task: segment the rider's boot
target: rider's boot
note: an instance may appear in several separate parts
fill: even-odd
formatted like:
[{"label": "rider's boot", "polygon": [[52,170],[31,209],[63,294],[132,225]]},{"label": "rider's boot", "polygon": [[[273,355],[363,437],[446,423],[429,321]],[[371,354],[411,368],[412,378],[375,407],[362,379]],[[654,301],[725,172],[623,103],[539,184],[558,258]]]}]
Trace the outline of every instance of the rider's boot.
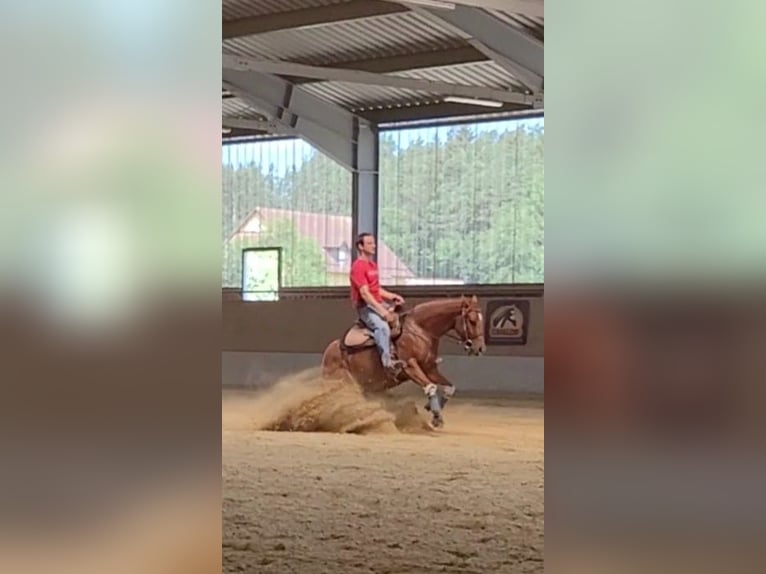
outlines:
[{"label": "rider's boot", "polygon": [[404,361],[399,360],[396,351],[396,349],[393,343],[391,343],[390,348],[391,364],[386,368],[391,374],[398,375],[402,371],[405,365]]}]

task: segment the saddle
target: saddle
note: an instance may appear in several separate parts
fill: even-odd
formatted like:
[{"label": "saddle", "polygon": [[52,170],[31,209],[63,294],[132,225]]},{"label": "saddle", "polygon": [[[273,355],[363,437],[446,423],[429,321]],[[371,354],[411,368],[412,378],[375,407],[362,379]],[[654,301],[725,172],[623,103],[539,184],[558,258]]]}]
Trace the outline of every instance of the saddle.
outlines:
[{"label": "saddle", "polygon": [[[348,352],[358,351],[375,346],[375,342],[373,338],[372,331],[359,319],[346,331],[340,341],[341,349]],[[396,341],[402,333],[402,325],[405,313],[397,313],[397,319],[391,327],[391,342]]]}]

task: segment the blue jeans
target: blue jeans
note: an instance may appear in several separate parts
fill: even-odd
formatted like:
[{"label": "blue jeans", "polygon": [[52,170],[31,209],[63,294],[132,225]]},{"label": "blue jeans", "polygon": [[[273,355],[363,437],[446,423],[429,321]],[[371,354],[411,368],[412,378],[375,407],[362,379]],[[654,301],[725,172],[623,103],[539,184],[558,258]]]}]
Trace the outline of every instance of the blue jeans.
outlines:
[{"label": "blue jeans", "polygon": [[367,304],[358,309],[359,316],[362,321],[373,333],[373,337],[378,348],[383,366],[387,367],[391,366],[390,339],[391,334],[390,327],[386,320]]}]

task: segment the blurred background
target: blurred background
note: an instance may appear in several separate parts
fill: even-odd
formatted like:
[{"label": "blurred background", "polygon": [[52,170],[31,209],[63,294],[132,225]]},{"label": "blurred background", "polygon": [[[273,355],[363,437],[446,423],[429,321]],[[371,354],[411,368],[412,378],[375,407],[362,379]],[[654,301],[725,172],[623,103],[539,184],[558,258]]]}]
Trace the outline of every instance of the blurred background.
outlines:
[{"label": "blurred background", "polygon": [[221,171],[219,161],[220,5],[194,6],[172,0],[104,3],[91,1],[26,3],[11,1],[0,6],[1,67],[7,80],[2,93],[0,147],[0,405],[2,464],[0,480],[0,567],[3,571],[140,572],[210,572],[220,568],[220,395],[218,252]]},{"label": "blurred background", "polygon": [[546,337],[547,569],[563,572],[750,572],[762,561],[764,514],[757,484],[763,484],[764,326],[763,280],[766,243],[761,217],[766,206],[760,145],[764,89],[763,36],[752,31],[762,19],[764,8],[738,1],[707,11],[690,2],[628,4],[591,1],[569,4],[547,1],[549,79],[546,202]]}]

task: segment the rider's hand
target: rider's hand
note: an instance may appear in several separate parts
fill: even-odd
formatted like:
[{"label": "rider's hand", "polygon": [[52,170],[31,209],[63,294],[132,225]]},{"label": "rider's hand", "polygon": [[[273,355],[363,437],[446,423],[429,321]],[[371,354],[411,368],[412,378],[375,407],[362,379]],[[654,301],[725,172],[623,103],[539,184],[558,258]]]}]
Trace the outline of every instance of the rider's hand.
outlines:
[{"label": "rider's hand", "polygon": [[393,301],[395,305],[403,305],[404,303],[404,298],[401,296],[397,294],[393,296]]},{"label": "rider's hand", "polygon": [[392,323],[395,321],[396,317],[395,313],[393,311],[387,310],[384,316],[384,318],[388,323]]}]

